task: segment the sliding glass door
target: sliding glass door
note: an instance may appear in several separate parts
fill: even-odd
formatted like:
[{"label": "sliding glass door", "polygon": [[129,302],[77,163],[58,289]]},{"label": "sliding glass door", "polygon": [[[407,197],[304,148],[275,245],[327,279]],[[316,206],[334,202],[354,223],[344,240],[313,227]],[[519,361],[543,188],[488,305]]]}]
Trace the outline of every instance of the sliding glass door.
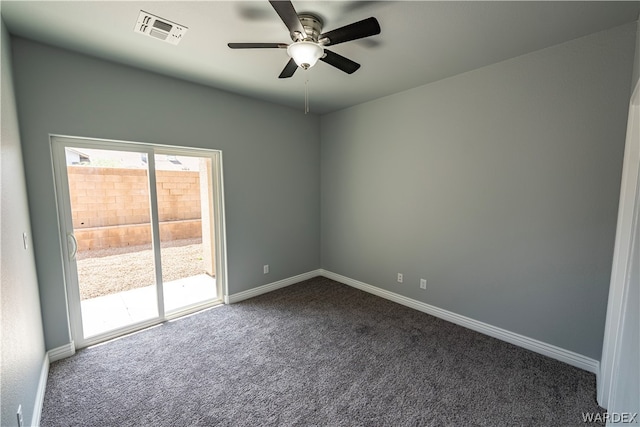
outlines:
[{"label": "sliding glass door", "polygon": [[149,189],[149,172],[147,154],[114,150],[96,149],[68,145],[65,149],[66,168],[71,218],[71,229],[66,232],[71,251],[69,261],[75,263],[84,338],[89,338],[141,322],[157,319],[159,315],[157,303],[155,272],[156,266],[151,244],[152,236]]},{"label": "sliding glass door", "polygon": [[66,254],[64,265],[72,333],[78,348],[108,339],[155,324],[167,319],[221,303],[224,275],[224,236],[220,152],[67,137],[52,137],[61,233]]},{"label": "sliding glass door", "polygon": [[218,295],[216,284],[214,250],[215,230],[215,218],[212,200],[213,190],[212,161],[211,157],[202,157],[179,155],[156,154],[155,159],[160,231],[160,245],[163,291],[165,311],[171,313],[200,302],[215,299]]}]

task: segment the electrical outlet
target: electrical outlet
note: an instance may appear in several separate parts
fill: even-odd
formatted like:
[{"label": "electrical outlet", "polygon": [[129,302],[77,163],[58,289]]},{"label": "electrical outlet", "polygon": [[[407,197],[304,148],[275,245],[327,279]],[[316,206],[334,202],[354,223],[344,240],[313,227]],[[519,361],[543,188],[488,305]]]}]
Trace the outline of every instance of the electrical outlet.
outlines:
[{"label": "electrical outlet", "polygon": [[397,276],[397,282],[399,283],[403,283],[403,275],[402,273],[398,273]]},{"label": "electrical outlet", "polygon": [[427,284],[427,283],[426,279],[420,279],[420,288],[426,290]]},{"label": "electrical outlet", "polygon": [[263,274],[268,274],[269,272],[269,265],[264,265],[263,268]]},{"label": "electrical outlet", "polygon": [[20,404],[17,411],[17,423],[18,427],[24,427],[24,421],[23,419],[22,408]]}]

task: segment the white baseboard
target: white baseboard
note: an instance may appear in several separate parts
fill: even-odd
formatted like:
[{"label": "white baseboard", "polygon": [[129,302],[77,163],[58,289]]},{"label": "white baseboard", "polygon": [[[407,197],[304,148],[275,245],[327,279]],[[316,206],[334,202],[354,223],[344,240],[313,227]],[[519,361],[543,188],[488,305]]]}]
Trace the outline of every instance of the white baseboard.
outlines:
[{"label": "white baseboard", "polygon": [[226,304],[230,304],[238,302],[281,288],[315,277],[320,276],[322,270],[315,270],[265,285],[263,285],[249,290],[226,296],[225,301]]},{"label": "white baseboard", "polygon": [[391,292],[326,270],[320,270],[320,275],[339,282],[375,295],[459,325],[484,334],[560,361],[598,375],[599,371],[599,361],[590,358],[580,354],[534,339],[479,321]]},{"label": "white baseboard", "polygon": [[52,362],[72,356],[75,354],[75,345],[73,341],[65,345],[52,349],[47,352],[49,362],[52,363]]},{"label": "white baseboard", "polygon": [[49,369],[49,354],[45,353],[43,360],[38,386],[37,392],[35,400],[33,412],[31,420],[32,420],[31,424],[36,427],[40,426],[40,423],[46,388]]},{"label": "white baseboard", "polygon": [[73,341],[68,344],[53,349],[46,352],[43,359],[33,411],[31,425],[35,427],[39,427],[40,423],[46,389],[50,363],[73,355],[75,354],[75,346]]}]

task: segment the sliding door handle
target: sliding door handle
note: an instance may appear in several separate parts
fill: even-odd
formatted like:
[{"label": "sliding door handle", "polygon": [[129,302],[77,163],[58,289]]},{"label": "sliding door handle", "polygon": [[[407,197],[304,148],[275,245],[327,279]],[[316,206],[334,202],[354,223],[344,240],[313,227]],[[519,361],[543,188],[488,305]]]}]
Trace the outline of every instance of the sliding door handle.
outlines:
[{"label": "sliding door handle", "polygon": [[68,232],[67,234],[68,248],[68,253],[69,261],[74,261],[76,257],[77,251],[78,249],[77,240],[72,232]]}]

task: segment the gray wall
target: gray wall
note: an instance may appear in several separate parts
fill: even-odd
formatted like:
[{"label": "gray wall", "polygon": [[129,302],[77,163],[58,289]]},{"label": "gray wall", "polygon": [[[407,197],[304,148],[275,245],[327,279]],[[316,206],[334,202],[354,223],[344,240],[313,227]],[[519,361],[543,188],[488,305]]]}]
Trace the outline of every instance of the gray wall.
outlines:
[{"label": "gray wall", "polygon": [[[221,149],[223,153],[227,233],[229,290],[232,294],[319,268],[319,120],[317,116],[270,104],[100,60],[17,38],[13,40],[14,71],[33,230],[47,349],[51,349],[69,342],[61,253],[55,201],[49,139],[49,133],[205,148]],[[269,264],[272,272],[263,276],[262,264]]]},{"label": "gray wall", "polygon": [[[499,63],[321,117],[321,256],[324,269],[600,360],[616,222],[636,26],[629,24]],[[428,279],[427,291],[419,290],[419,278]],[[396,273],[404,273],[404,284],[396,283]]]},{"label": "gray wall", "polygon": [[[0,221],[1,249],[0,288],[1,302],[0,309],[1,343],[0,369],[2,373],[0,389],[1,412],[0,426],[15,426],[18,405],[22,405],[25,425],[31,425],[41,369],[44,361],[45,353],[39,295],[31,233],[18,122],[12,79],[10,37],[3,23],[0,19],[1,43],[1,123],[0,146],[1,169],[0,188]],[[28,249],[24,249],[22,232],[28,234]]]}]

